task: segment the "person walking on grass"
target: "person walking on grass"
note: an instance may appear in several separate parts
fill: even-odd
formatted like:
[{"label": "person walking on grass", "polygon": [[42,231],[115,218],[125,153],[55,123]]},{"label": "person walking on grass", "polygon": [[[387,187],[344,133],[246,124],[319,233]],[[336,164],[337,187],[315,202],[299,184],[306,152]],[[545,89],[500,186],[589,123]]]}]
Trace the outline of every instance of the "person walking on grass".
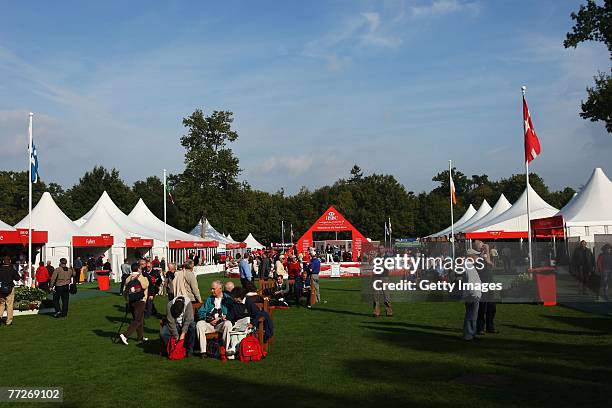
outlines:
[{"label": "person walking on grass", "polygon": [[132,321],[125,332],[118,335],[123,344],[128,345],[128,337],[136,331],[138,343],[141,343],[148,340],[144,335],[144,314],[146,301],[148,297],[148,289],[149,281],[142,274],[142,269],[138,263],[131,264],[131,274],[126,280],[126,284],[124,292],[124,296],[126,301],[126,306],[132,314]]},{"label": "person walking on grass", "polygon": [[0,267],[0,324],[5,308],[7,312],[6,326],[12,325],[13,317],[13,306],[15,293],[14,292],[14,281],[18,281],[22,278],[17,271],[12,266],[10,257],[6,256],[2,259],[2,264]]},{"label": "person walking on grass", "polygon": [[[75,273],[74,269],[67,266],[67,261],[65,258],[61,258],[59,267],[54,269],[54,271],[50,281],[51,290],[53,291],[53,299],[55,310],[54,318],[62,317],[66,317],[68,313],[69,299],[70,293],[69,288],[75,277]],[[61,300],[61,309],[60,306],[60,298]]]}]

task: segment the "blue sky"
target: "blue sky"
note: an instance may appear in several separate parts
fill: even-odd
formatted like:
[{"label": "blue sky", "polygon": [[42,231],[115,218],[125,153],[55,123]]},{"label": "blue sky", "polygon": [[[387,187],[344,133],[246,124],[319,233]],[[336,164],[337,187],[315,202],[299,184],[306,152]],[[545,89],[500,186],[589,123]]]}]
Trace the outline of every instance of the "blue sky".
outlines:
[{"label": "blue sky", "polygon": [[461,0],[345,1],[121,2],[4,2],[0,16],[0,149],[2,169],[26,169],[27,112],[35,112],[35,139],[39,153],[41,178],[69,187],[96,164],[117,168],[128,183],[167,170],[178,173],[183,168],[182,118],[197,109],[234,111],[239,140],[233,146],[243,170],[241,177],[260,190],[296,192],[302,185],[314,188],[347,176],[354,162],[369,172],[392,173],[411,191],[429,190],[433,174],[446,168],[448,158],[465,174],[487,174],[494,179],[523,171],[520,85],[528,85],[527,98],[543,151],[532,167],[554,188],[582,185],[597,165],[612,177],[612,139],[602,126],[578,118],[579,104],[596,71],[609,69],[608,53],[602,44],[585,44],[566,51],[561,44],[572,24],[569,15],[582,1],[465,1]]}]

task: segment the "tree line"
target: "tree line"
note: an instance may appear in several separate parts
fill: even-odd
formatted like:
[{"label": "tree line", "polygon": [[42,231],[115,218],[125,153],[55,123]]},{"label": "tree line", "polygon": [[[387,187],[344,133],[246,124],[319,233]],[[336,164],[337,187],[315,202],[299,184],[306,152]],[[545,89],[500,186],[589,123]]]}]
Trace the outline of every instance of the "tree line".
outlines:
[{"label": "tree line", "polygon": [[[246,181],[238,182],[240,172],[239,161],[231,149],[231,143],[238,139],[238,134],[232,129],[233,113],[228,111],[215,111],[207,117],[202,110],[197,110],[183,120],[186,131],[180,142],[185,151],[185,167],[182,173],[169,175],[168,184],[174,203],[168,200],[167,211],[168,223],[188,233],[205,216],[220,232],[229,233],[236,239],[244,239],[251,231],[261,243],[281,242],[281,221],[285,224],[285,242],[290,241],[292,229],[295,241],[331,205],[335,206],[348,220],[366,236],[375,240],[384,240],[384,222],[391,217],[393,237],[414,237],[425,236],[449,226],[449,191],[448,170],[436,174],[432,179],[439,185],[430,192],[414,193],[398,182],[393,175],[373,173],[365,176],[358,165],[354,165],[346,177],[312,191],[303,186],[296,194],[288,195],[282,190],[271,193],[253,189]],[[33,204],[46,191],[50,192],[63,212],[73,220],[81,218],[95,203],[105,190],[121,210],[128,214],[141,197],[156,216],[163,220],[163,182],[156,175],[137,181],[131,187],[122,179],[118,170],[96,166],[84,174],[74,186],[66,189],[56,183],[37,182],[33,187]],[[517,174],[495,181],[490,180],[486,174],[468,176],[453,168],[453,178],[458,194],[458,203],[454,213],[459,218],[471,203],[478,207],[485,198],[493,206],[502,192],[513,203],[525,188],[524,174]],[[28,211],[27,172],[0,171],[0,220],[13,225],[26,216]],[[558,208],[564,207],[575,191],[568,187],[560,191],[551,191],[540,176],[532,173],[529,178],[532,186],[547,202]]]}]

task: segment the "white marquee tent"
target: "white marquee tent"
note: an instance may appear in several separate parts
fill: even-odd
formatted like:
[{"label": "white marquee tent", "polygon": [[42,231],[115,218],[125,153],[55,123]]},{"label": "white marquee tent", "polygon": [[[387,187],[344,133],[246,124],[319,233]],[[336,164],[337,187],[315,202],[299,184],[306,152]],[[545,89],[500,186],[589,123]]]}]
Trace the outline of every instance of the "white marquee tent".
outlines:
[{"label": "white marquee tent", "polygon": [[[72,245],[72,237],[76,235],[87,235],[67,217],[57,205],[49,192],[45,192],[37,204],[32,210],[32,228],[38,230],[43,230],[48,232],[48,241],[45,245],[44,249],[45,253],[43,259],[50,260],[53,265],[57,265],[61,257],[71,259],[71,254],[70,249]],[[15,228],[29,228],[29,217],[26,215],[22,220],[15,225]]]},{"label": "white marquee tent", "polygon": [[488,213],[479,220],[473,222],[469,222],[463,225],[460,232],[468,232],[473,231],[478,228],[482,225],[486,225],[492,220],[509,209],[512,205],[506,198],[502,193],[493,208]]},{"label": "white marquee tent", "polygon": [[579,237],[593,243],[595,234],[612,234],[612,183],[605,174],[601,168],[595,168],[591,176],[585,186],[555,215],[563,217],[566,237]]},{"label": "white marquee tent", "polygon": [[205,219],[194,227],[190,233],[190,235],[202,238],[206,240],[214,240],[218,241],[223,250],[225,248],[225,244],[231,242],[223,234],[218,232],[210,223],[207,219]]},{"label": "white marquee tent", "polygon": [[460,224],[456,230],[455,229],[455,233],[463,232],[466,226],[470,224],[478,222],[480,220],[489,213],[491,212],[492,208],[486,200],[483,200],[482,204],[478,210],[471,218],[461,225]]},{"label": "white marquee tent", "polygon": [[250,232],[249,234],[245,239],[243,242],[246,243],[248,249],[261,249],[265,248],[265,246],[258,242]]},{"label": "white marquee tent", "polygon": [[[139,199],[139,201],[128,215],[131,220],[145,227],[162,235],[163,239],[164,229],[164,222],[155,216],[151,210],[146,205],[142,199]],[[184,232],[166,223],[166,235],[168,241],[180,240],[185,241],[198,241],[202,239],[200,238]]]},{"label": "white marquee tent", "polygon": [[[512,232],[525,232],[528,230],[527,213],[527,187],[516,202],[506,211],[491,220],[487,223],[478,225],[476,228],[472,227],[470,232],[478,233],[495,231]],[[529,184],[529,193],[530,215],[531,219],[548,217],[556,214],[559,210],[546,203]]]},{"label": "white marquee tent", "polygon": [[[453,225],[455,231],[458,231],[458,228],[468,222],[477,212],[474,208],[471,203],[466,211],[460,219],[456,221]],[[431,237],[441,237],[450,234],[452,230],[451,225],[443,230],[431,235]]]},{"label": "white marquee tent", "polygon": [[15,228],[6,223],[1,220],[0,221],[0,231],[15,231]]}]

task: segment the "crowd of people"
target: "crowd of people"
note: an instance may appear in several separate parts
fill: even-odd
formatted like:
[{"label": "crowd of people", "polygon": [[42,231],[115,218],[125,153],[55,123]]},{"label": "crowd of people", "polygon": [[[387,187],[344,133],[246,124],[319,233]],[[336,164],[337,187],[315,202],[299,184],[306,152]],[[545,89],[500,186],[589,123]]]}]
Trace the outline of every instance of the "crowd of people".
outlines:
[{"label": "crowd of people", "polygon": [[[134,335],[140,344],[148,340],[144,335],[144,320],[152,316],[164,319],[164,324],[159,334],[165,345],[172,340],[182,343],[186,350],[186,355],[190,356],[197,352],[204,357],[212,354],[210,348],[221,347],[229,358],[235,355],[237,343],[247,333],[256,329],[255,323],[262,317],[264,322],[264,341],[273,335],[273,324],[269,315],[255,305],[268,298],[271,306],[281,307],[300,306],[304,296],[306,305],[310,309],[311,290],[315,290],[319,302],[320,298],[318,287],[321,260],[315,250],[309,250],[306,254],[288,256],[276,251],[256,251],[236,255],[230,262],[238,266],[240,274],[240,286],[236,287],[230,279],[224,283],[218,280],[211,283],[209,296],[201,296],[194,270],[195,264],[194,259],[187,259],[179,268],[175,263],[169,262],[166,271],[150,259],[141,259],[131,265],[126,258],[121,266],[120,293],[125,297],[127,310],[132,316],[131,324],[118,337],[123,344],[128,345],[130,336]],[[156,296],[167,296],[166,310],[162,316],[155,308]],[[206,334],[218,333],[219,341],[212,346],[208,343]],[[256,281],[270,282],[258,291]]]}]

